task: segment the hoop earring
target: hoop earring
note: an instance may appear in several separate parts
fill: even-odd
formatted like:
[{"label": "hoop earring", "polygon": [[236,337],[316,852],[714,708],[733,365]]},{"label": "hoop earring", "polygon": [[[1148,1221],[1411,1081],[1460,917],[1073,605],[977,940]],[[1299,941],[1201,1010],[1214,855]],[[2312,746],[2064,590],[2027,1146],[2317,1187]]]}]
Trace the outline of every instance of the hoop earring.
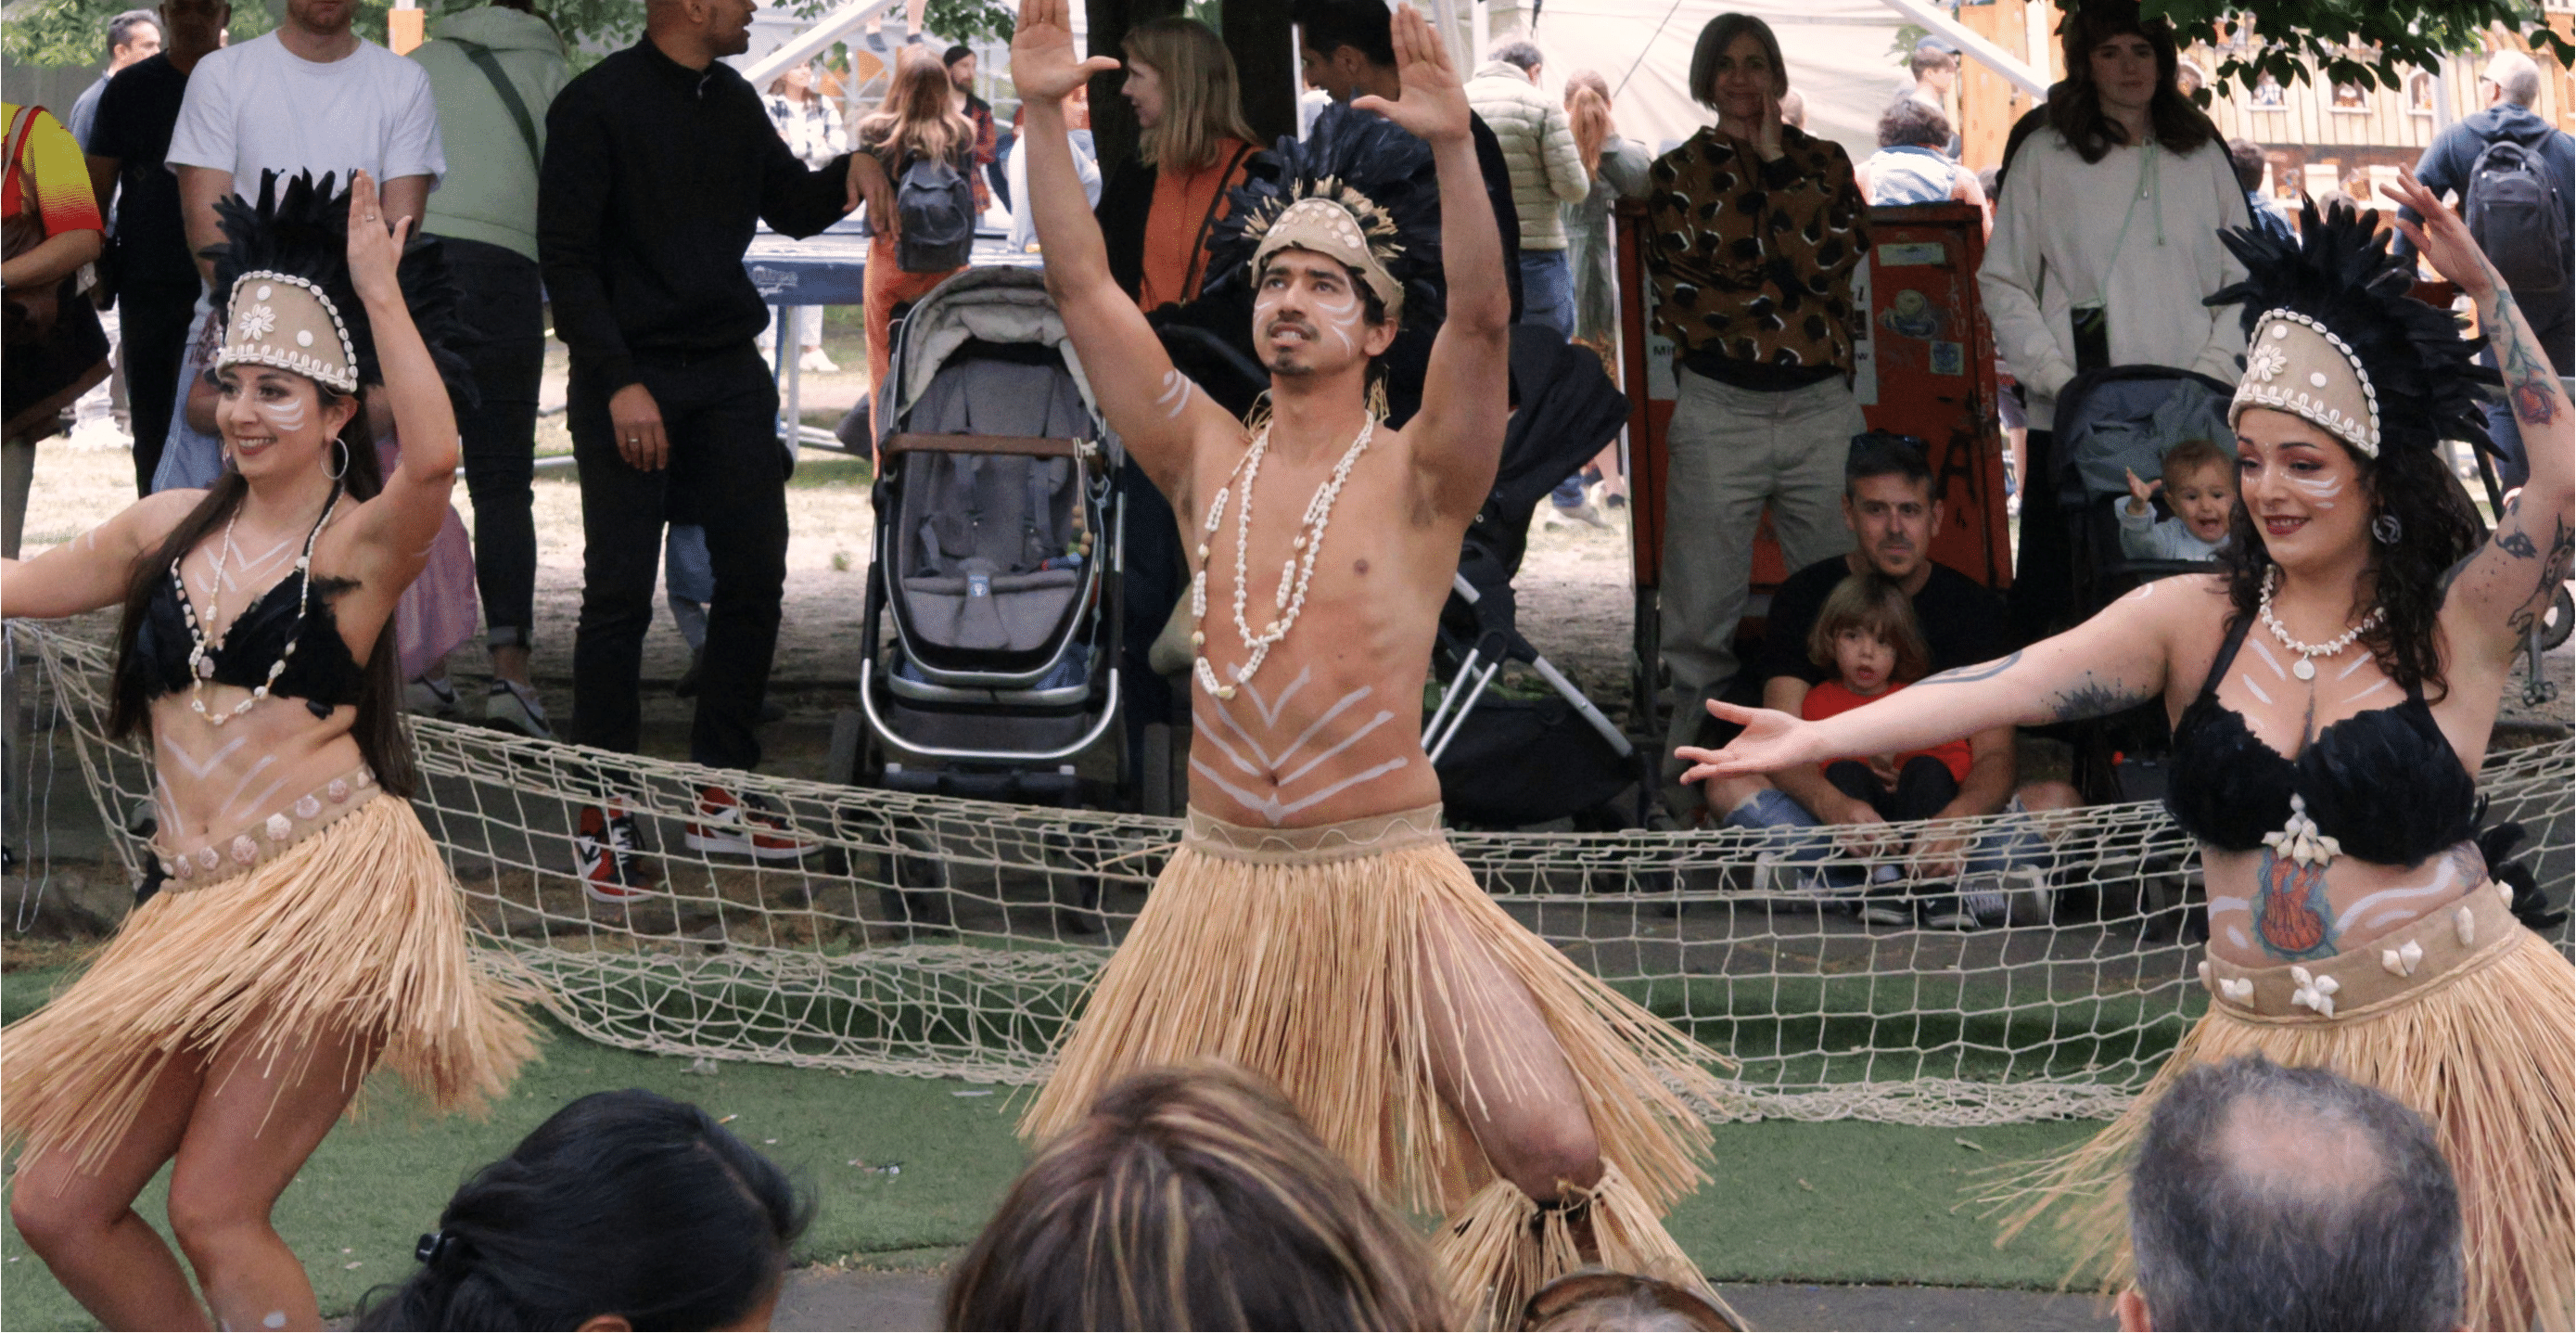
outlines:
[{"label": "hoop earring", "polygon": [[335,437],[332,443],[336,446],[339,465],[337,470],[326,469],[326,476],[335,483],[341,481],[346,475],[350,462],[349,447],[345,440]]},{"label": "hoop earring", "polygon": [[2370,527],[2373,538],[2381,545],[2393,546],[2401,539],[2403,531],[2402,521],[2392,512],[2382,510],[2372,521]]}]

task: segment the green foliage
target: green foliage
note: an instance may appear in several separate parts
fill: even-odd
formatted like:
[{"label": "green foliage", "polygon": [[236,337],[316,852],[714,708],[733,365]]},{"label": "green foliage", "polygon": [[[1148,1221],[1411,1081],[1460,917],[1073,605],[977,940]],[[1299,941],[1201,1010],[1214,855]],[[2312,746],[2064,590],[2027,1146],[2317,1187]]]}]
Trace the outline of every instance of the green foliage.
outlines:
[{"label": "green foliage", "polygon": [[922,18],[926,30],[957,42],[1007,41],[1014,23],[1014,7],[1000,0],[928,0]]},{"label": "green foliage", "polygon": [[2170,20],[2185,43],[2204,40],[2223,54],[2215,79],[2236,81],[2249,90],[2267,73],[2284,85],[2309,79],[2313,67],[2330,83],[2352,83],[2364,88],[2400,86],[2407,67],[2436,67],[2446,53],[2479,50],[2489,26],[2499,24],[2564,64],[2576,63],[2576,47],[2547,26],[2538,0],[2259,0],[2251,5],[2218,0],[2143,0],[2142,12]]},{"label": "green foliage", "polygon": [[1890,63],[1900,66],[1908,65],[1916,45],[1931,35],[1929,28],[1910,22],[1899,25],[1895,30],[1888,48],[1888,56]]}]

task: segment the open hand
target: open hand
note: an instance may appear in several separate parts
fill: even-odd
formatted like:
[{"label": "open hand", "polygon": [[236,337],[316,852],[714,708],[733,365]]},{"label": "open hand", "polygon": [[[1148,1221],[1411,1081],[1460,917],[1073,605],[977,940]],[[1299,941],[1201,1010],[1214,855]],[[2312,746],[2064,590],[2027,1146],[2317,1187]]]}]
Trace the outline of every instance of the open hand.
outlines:
[{"label": "open hand", "polygon": [[1352,107],[1382,115],[1428,143],[1464,139],[1470,133],[1471,109],[1443,41],[1421,14],[1409,4],[1399,5],[1392,19],[1392,36],[1401,87],[1400,99],[1391,101],[1371,95],[1353,99]]},{"label": "open hand", "polygon": [[2151,482],[2143,481],[2131,470],[2124,468],[2124,474],[2131,499],[2131,514],[2143,514],[2150,510],[2150,499],[2162,484],[2161,479]]},{"label": "open hand", "polygon": [[2501,281],[2461,218],[2415,176],[2411,168],[2401,167],[2397,183],[2382,186],[2383,193],[2421,216],[2421,224],[2398,217],[2392,219],[2396,226],[2441,275],[2474,300],[2489,297]]},{"label": "open hand", "polygon": [[1776,710],[1748,708],[1709,699],[1708,711],[1720,720],[1741,724],[1745,730],[1720,751],[1691,746],[1677,747],[1675,754],[1693,764],[1679,779],[1687,785],[1709,777],[1773,772],[1816,761],[1810,739],[1813,724]]},{"label": "open hand", "polygon": [[1068,15],[1069,0],[1022,0],[1011,44],[1010,75],[1016,91],[1023,100],[1052,107],[1087,82],[1093,74],[1120,69],[1120,61],[1102,55],[1079,61]]},{"label": "open hand", "polygon": [[362,300],[394,300],[402,300],[397,273],[399,261],[414,219],[407,217],[397,220],[389,230],[382,218],[377,186],[371,175],[362,169],[352,173],[346,235],[346,259],[353,286]]}]

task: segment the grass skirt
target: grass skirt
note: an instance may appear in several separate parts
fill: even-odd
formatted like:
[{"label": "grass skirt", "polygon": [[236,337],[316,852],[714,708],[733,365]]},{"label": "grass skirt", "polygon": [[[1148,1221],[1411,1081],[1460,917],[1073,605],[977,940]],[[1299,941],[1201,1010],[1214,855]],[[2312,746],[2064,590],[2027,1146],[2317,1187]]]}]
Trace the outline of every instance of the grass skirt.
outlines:
[{"label": "grass skirt", "polygon": [[[242,1040],[271,1071],[284,1067],[290,1082],[310,1058],[312,1034],[357,1034],[376,1039],[376,1056],[440,1110],[473,1108],[502,1093],[534,1047],[516,993],[482,972],[468,952],[463,918],[447,867],[407,801],[380,792],[354,812],[244,873],[193,890],[172,885],[137,907],[83,975],[37,1012],[8,1027],[0,1044],[0,1138],[26,1153],[71,1152],[86,1170],[98,1170],[133,1122],[156,1078],[173,1059],[201,1061]],[[355,1088],[371,1067],[342,1070],[343,1087]]]},{"label": "grass skirt", "polygon": [[[2235,987],[2243,1000],[2221,994],[2130,1109],[2087,1144],[2033,1168],[1992,1197],[2015,1208],[2003,1230],[2006,1239],[2063,1203],[2058,1225],[2077,1253],[2075,1277],[2099,1272],[2107,1290],[2134,1280],[2126,1213],[2126,1172],[2154,1105],[2189,1067],[2257,1053],[2280,1065],[2320,1067],[2387,1092],[2431,1122],[2461,1190],[2466,1266],[2466,1326],[2475,1329],[2567,1329],[2576,1318],[2576,971],[2553,946],[2512,919],[2503,894],[2481,888],[2456,905],[2301,971],[2342,977],[2327,1015],[2300,998],[2290,967],[2242,969],[2214,959],[2203,970],[2212,988]],[[2423,951],[2420,962],[2402,961],[2393,948],[2406,943]]]},{"label": "grass skirt", "polygon": [[[1059,1054],[1054,1074],[1022,1120],[1021,1133],[1042,1141],[1076,1124],[1116,1079],[1142,1069],[1204,1058],[1225,1059],[1271,1079],[1374,1196],[1414,1211],[1453,1215],[1439,1250],[1461,1305],[1516,1314],[1529,1291],[1575,1266],[1571,1243],[1548,1244],[1563,1220],[1496,1177],[1464,1120],[1439,1097],[1432,1071],[1431,949],[1481,955],[1526,987],[1578,1082],[1608,1172],[1586,1201],[1605,1262],[1697,1284],[1698,1276],[1655,1219],[1700,1183],[1711,1136],[1693,1100],[1717,1107],[1729,1099],[1707,1068],[1719,1058],[1565,958],[1498,908],[1448,845],[1435,807],[1319,828],[1256,831],[1192,815],[1189,829]],[[1510,1098],[1505,1087],[1469,1089],[1478,1098]]]}]

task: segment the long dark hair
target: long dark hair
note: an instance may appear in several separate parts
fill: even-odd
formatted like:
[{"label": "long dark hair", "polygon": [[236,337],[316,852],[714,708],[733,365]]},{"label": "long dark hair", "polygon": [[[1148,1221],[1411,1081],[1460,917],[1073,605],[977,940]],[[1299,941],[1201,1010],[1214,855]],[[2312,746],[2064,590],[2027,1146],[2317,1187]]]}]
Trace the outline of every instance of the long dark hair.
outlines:
[{"label": "long dark hair", "polygon": [[[2350,618],[2364,617],[2373,600],[2386,611],[2381,622],[2358,638],[2401,689],[2420,690],[2436,702],[2447,694],[2439,619],[2446,573],[2483,541],[2484,530],[2458,479],[2433,449],[2387,446],[2376,461],[2344,446],[2359,468],[2364,492],[2373,497],[2373,514],[2394,517],[2400,525],[2399,540],[2389,545],[2372,544],[2374,556],[2367,573],[2373,586],[2358,590]],[[2219,553],[2235,615],[2248,622],[2256,615],[2261,589],[2273,563],[2247,504],[2233,507],[2230,539]]]},{"label": "long dark hair", "polygon": [[585,1095],[556,1112],[503,1159],[478,1170],[454,1195],[418,1253],[423,1265],[399,1288],[375,1290],[362,1301],[357,1324],[361,1329],[463,1330],[571,1329],[600,1314],[618,1314],[637,1330],[718,1328],[738,1323],[778,1287],[792,1245],[811,1221],[813,1202],[772,1163],[694,1106],[639,1089]]},{"label": "long dark hair", "polygon": [[2157,54],[2158,85],[2149,108],[2153,139],[2170,152],[2184,155],[2220,137],[2208,118],[2180,90],[2178,79],[2179,53],[2173,30],[2164,19],[2142,19],[2134,0],[2090,0],[2065,18],[2060,27],[2066,78],[2052,88],[2045,106],[2049,123],[2088,164],[2099,162],[2113,147],[2128,143],[2126,129],[2103,112],[2090,70],[2089,55],[2097,45],[2118,36],[2133,34],[2144,37]]},{"label": "long dark hair", "polygon": [[[229,466],[161,546],[132,571],[116,637],[107,729],[111,738],[126,739],[148,724],[151,668],[136,659],[135,646],[141,625],[172,564],[234,515],[248,493],[247,481]],[[408,735],[402,725],[402,682],[399,678],[395,615],[389,614],[365,660],[353,736],[383,791],[408,799],[417,788],[417,771]],[[335,453],[345,451],[344,500],[361,503],[383,491],[383,473],[362,405],[336,437]],[[356,585],[348,580],[316,578],[311,589],[315,599],[327,598]],[[329,411],[346,396],[313,381],[323,411]]]}]

